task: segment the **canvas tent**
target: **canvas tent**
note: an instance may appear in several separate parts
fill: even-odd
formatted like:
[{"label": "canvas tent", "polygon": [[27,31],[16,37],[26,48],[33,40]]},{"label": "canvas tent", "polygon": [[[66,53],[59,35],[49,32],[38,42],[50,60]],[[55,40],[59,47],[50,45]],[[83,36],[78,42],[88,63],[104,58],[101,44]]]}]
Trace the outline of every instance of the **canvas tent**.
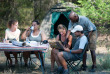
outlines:
[{"label": "canvas tent", "polygon": [[44,33],[45,31],[45,33],[47,37],[48,38],[52,38],[56,36],[58,34],[57,27],[59,24],[63,24],[64,25],[68,28],[69,18],[68,17],[70,13],[70,10],[66,9],[66,7],[70,7],[74,9],[77,7],[71,3],[65,3],[63,4],[59,3],[56,5],[52,8],[51,8],[46,16],[43,20],[41,24],[40,31],[41,29]]}]

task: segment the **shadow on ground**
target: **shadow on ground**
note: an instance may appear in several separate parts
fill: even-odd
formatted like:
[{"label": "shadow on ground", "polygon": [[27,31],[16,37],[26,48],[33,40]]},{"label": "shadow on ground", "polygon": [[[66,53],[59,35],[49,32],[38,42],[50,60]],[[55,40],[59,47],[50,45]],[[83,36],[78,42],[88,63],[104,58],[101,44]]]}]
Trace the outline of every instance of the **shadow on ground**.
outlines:
[{"label": "shadow on ground", "polygon": [[[1,58],[0,59],[0,74],[4,73],[7,74],[7,73],[10,74],[23,73],[24,74],[31,73],[42,74],[42,71],[40,67],[39,68],[40,63],[38,59],[36,59],[38,60],[34,59],[35,62],[37,62],[38,66],[37,64],[36,66],[36,64],[32,63],[34,64],[30,65],[30,67],[24,67],[24,63],[23,62],[22,67],[20,64],[14,67],[8,68],[10,67],[6,66],[6,56],[5,58],[4,53],[2,50],[0,53]],[[88,68],[87,71],[82,71],[79,72],[79,74],[110,74],[110,68],[108,69],[104,69],[100,63],[100,59],[104,59],[102,57],[105,55],[101,53],[102,54],[98,53],[97,56],[97,60],[98,58],[97,63],[98,63],[97,66],[96,72],[93,73],[89,72],[88,71],[91,67],[92,64],[91,59],[90,53],[88,51],[87,64]],[[50,69],[51,69],[50,54],[50,50],[46,53],[45,64],[45,74],[51,74]],[[71,72],[73,73],[69,73],[71,74],[75,74],[75,72]],[[55,63],[55,68],[57,68],[57,66]]]}]

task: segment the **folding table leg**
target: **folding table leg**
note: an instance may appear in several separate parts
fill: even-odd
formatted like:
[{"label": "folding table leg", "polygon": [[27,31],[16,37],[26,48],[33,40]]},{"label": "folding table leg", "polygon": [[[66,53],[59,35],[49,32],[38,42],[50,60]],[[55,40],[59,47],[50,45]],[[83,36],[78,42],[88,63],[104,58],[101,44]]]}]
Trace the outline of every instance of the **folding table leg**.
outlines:
[{"label": "folding table leg", "polygon": [[9,63],[9,59],[7,57],[6,61],[6,65],[7,67]]},{"label": "folding table leg", "polygon": [[39,52],[38,51],[40,61],[43,74],[44,74],[44,69],[42,64],[42,60]]}]

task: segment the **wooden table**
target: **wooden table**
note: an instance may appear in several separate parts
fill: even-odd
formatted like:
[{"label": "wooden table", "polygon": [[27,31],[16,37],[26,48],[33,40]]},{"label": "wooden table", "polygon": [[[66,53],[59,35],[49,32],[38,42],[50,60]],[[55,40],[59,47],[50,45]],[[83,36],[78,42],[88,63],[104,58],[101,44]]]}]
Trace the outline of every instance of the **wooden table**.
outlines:
[{"label": "wooden table", "polygon": [[[0,42],[0,51],[11,51],[15,52],[24,51],[22,52],[27,51],[38,51],[47,52],[47,51],[49,47],[49,45],[47,44],[43,44],[39,46],[37,46],[25,47],[26,46],[22,47],[16,46],[11,43],[4,43]],[[39,55],[40,61],[43,74],[44,74],[44,69],[42,65],[42,60],[40,54]]]}]

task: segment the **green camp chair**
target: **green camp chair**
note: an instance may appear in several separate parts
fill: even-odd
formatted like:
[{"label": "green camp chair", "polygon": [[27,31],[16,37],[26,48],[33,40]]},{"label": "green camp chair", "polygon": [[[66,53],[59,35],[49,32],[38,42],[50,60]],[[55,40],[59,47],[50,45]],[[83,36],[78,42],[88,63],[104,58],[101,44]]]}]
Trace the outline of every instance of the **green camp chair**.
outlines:
[{"label": "green camp chair", "polygon": [[[83,61],[83,56],[86,51],[88,44],[88,42],[85,46],[81,56],[81,58],[79,58],[79,59],[74,61],[70,60],[67,61],[67,66],[69,70],[70,74],[73,70],[74,71],[78,74],[78,67],[81,61]],[[71,70],[70,71],[70,69],[71,69]]]}]

